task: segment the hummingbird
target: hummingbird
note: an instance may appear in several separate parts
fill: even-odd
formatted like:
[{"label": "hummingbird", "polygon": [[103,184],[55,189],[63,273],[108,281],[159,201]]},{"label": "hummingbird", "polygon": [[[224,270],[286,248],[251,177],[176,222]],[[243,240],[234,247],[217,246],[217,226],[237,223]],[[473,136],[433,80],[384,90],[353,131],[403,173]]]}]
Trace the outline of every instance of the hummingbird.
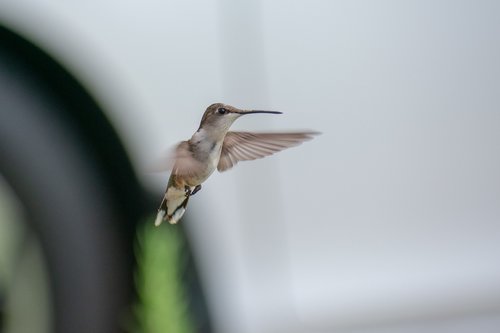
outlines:
[{"label": "hummingbird", "polygon": [[220,173],[228,170],[241,161],[253,160],[265,157],[287,148],[296,146],[320,133],[312,131],[291,132],[283,133],[258,133],[229,131],[230,127],[236,119],[244,115],[255,114],[281,114],[283,112],[258,110],[243,110],[221,103],[216,103],[209,106],[204,113],[198,129],[189,140],[180,142],[173,150],[169,158],[172,168],[170,177],[155,220],[155,226],[159,226],[165,219],[171,224],[176,224],[184,215],[189,198],[202,189],[202,183],[217,169]]}]

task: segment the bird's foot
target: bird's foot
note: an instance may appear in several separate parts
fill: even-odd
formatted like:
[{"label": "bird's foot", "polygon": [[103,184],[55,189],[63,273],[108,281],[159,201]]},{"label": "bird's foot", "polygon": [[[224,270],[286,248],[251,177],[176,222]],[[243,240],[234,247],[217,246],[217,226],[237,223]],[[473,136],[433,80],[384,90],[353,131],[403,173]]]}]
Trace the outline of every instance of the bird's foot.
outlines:
[{"label": "bird's foot", "polygon": [[193,190],[190,195],[191,195],[191,196],[195,194],[200,190],[201,190],[202,186],[200,185],[196,185],[194,189]]},{"label": "bird's foot", "polygon": [[195,188],[191,191],[190,187],[186,185],[185,188],[185,193],[186,197],[187,197],[191,196],[195,194],[202,188],[201,185],[196,185]]}]

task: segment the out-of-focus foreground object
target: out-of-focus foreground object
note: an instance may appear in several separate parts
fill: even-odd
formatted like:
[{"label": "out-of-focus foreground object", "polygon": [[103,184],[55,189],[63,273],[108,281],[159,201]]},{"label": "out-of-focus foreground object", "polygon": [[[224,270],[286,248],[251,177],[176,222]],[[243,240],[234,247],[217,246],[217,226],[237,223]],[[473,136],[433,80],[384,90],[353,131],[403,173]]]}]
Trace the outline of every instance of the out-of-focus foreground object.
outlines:
[{"label": "out-of-focus foreground object", "polygon": [[0,26],[0,156],[0,204],[5,206],[0,215],[3,260],[0,268],[0,299],[4,332],[121,332],[132,294],[132,245],[134,225],[144,204],[143,196],[125,154],[97,105],[65,71],[37,48]]}]

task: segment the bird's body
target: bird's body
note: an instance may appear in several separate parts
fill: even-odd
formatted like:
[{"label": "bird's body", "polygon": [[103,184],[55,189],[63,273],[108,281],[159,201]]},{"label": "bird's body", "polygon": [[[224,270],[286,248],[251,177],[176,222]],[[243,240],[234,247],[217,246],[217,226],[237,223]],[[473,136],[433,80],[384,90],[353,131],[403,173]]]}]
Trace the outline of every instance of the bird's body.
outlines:
[{"label": "bird's body", "polygon": [[316,132],[265,133],[229,132],[229,128],[236,119],[242,115],[254,113],[269,113],[278,114],[282,112],[268,111],[246,111],[237,109],[231,106],[220,103],[216,103],[208,107],[204,114],[198,129],[188,141],[183,141],[178,144],[171,159],[173,163],[172,173],[169,179],[166,191],[159,208],[155,225],[159,225],[164,219],[173,224],[177,223],[184,214],[189,198],[201,189],[201,184],[217,169],[221,172],[233,167],[238,161],[251,160],[264,157],[286,148],[297,145],[311,138]]}]

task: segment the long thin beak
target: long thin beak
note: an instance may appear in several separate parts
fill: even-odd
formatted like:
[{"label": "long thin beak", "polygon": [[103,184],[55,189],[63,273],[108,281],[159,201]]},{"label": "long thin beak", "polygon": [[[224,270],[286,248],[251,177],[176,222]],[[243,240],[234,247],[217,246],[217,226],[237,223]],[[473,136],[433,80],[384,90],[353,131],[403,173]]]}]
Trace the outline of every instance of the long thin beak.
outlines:
[{"label": "long thin beak", "polygon": [[255,110],[251,110],[247,111],[238,111],[237,113],[244,115],[249,114],[261,113],[274,114],[282,114],[282,112],[277,111],[273,111]]}]

